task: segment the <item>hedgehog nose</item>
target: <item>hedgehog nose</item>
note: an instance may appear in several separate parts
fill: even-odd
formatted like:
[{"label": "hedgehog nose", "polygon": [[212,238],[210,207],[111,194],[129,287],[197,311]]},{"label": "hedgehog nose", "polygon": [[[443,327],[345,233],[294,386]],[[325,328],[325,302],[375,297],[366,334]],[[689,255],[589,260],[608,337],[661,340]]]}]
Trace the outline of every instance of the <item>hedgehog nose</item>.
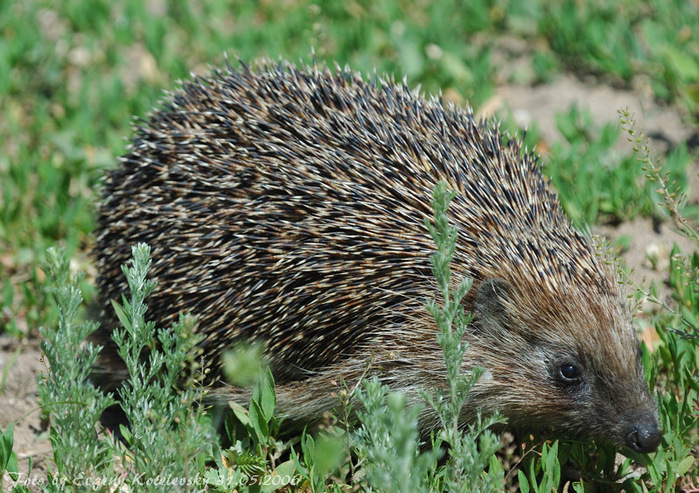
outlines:
[{"label": "hedgehog nose", "polygon": [[641,453],[650,453],[656,450],[660,442],[660,433],[656,423],[650,423],[648,424],[634,425],[627,437],[627,445],[635,451]]}]

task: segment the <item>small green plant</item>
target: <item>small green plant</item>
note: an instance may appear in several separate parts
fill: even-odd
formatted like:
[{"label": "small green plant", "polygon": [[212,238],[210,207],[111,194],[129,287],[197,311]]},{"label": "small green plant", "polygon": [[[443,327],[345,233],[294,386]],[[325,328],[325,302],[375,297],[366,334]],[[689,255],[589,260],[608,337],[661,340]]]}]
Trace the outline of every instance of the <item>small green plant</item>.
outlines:
[{"label": "small green plant", "polygon": [[[428,301],[427,309],[435,318],[440,331],[436,338],[443,351],[447,372],[447,387],[445,391],[433,390],[424,394],[428,405],[433,408],[441,425],[428,448],[422,453],[418,427],[419,406],[407,408],[404,397],[399,394],[390,394],[375,377],[365,382],[363,390],[357,394],[365,410],[357,413],[361,425],[355,436],[355,448],[364,462],[362,466],[366,473],[368,485],[378,490],[411,491],[494,491],[504,486],[503,466],[494,455],[500,449],[499,437],[488,429],[492,424],[505,422],[498,416],[480,418],[464,430],[459,421],[468,392],[482,373],[477,371],[464,375],[460,369],[466,347],[464,336],[470,317],[464,313],[462,301],[471,286],[471,281],[465,278],[455,290],[451,288],[451,264],[458,234],[457,229],[449,224],[447,211],[454,194],[447,191],[447,185],[441,182],[433,193],[434,224],[426,223],[438,249],[431,257],[433,272],[440,288],[441,302]],[[449,454],[444,465],[438,467],[437,462],[448,444]]]},{"label": "small green plant", "polygon": [[520,469],[518,473],[519,486],[522,493],[528,493],[532,491],[535,493],[555,491],[559,488],[561,477],[560,463],[558,455],[558,450],[559,442],[555,441],[550,447],[545,442],[542,446],[540,460],[536,461],[530,460],[528,474]]},{"label": "small green plant", "polygon": [[[496,415],[482,419],[479,412],[477,422],[468,426],[467,433],[463,432],[459,424],[461,414],[466,401],[468,392],[482,374],[482,370],[478,369],[467,375],[462,374],[461,366],[467,347],[464,338],[471,316],[465,314],[462,302],[472,284],[471,279],[463,279],[455,290],[451,288],[451,266],[459,229],[449,224],[447,212],[449,205],[456,193],[447,191],[446,184],[441,182],[434,191],[432,204],[434,211],[434,226],[426,221],[426,225],[438,249],[430,258],[441,296],[441,306],[435,301],[428,302],[427,309],[434,317],[440,330],[436,340],[443,350],[447,373],[447,392],[434,390],[426,396],[429,404],[437,413],[442,427],[437,436],[437,445],[446,442],[451,447],[445,469],[444,481],[447,491],[486,491],[502,487],[503,471],[501,464],[493,459],[499,447],[499,437],[487,428],[505,420]],[[464,482],[464,477],[469,477],[468,481]],[[487,467],[488,473],[482,474]]]},{"label": "small green plant", "polygon": [[79,309],[83,300],[79,285],[79,277],[71,275],[68,261],[62,251],[50,247],[47,253],[46,268],[59,311],[58,326],[47,326],[41,329],[44,340],[41,345],[48,365],[47,375],[39,380],[38,392],[42,407],[49,416],[51,441],[56,469],[53,476],[71,485],[75,478],[82,478],[89,472],[107,471],[113,462],[113,448],[98,426],[100,417],[106,409],[115,402],[111,395],[105,395],[88,382],[90,372],[97,360],[99,349],[90,344],[83,344],[90,334],[96,330],[98,325],[94,322],[77,323]]},{"label": "small green plant", "polygon": [[13,441],[14,437],[12,424],[11,423],[4,432],[0,431],[0,476],[4,477],[6,471],[12,475],[14,475],[12,479],[16,479],[17,467],[17,458],[16,454],[13,450]]},{"label": "small green plant", "polygon": [[247,410],[235,403],[230,404],[237,419],[243,426],[250,437],[254,439],[255,448],[262,454],[267,450],[269,438],[278,432],[279,425],[274,415],[274,411],[276,404],[276,396],[274,390],[274,382],[273,377],[269,368],[265,368],[262,372],[261,377],[255,382],[249,408]]},{"label": "small green plant", "polygon": [[42,406],[49,416],[50,434],[56,468],[52,475],[52,487],[82,488],[124,484],[135,490],[152,491],[171,491],[177,484],[195,492],[203,486],[204,461],[213,454],[214,434],[202,405],[200,391],[192,385],[197,367],[192,363],[198,338],[192,332],[194,318],[185,315],[169,330],[156,330],[154,323],[145,321],[145,298],[156,286],[145,278],[150,265],[148,245],[134,246],[132,266],[123,268],[131,290],[131,300],[114,306],[124,327],[115,331],[114,340],[129,372],[129,377],[119,390],[119,404],[127,417],[127,425],[120,427],[124,443],[107,434],[99,423],[100,416],[115,400],[92,385],[87,379],[101,349],[84,341],[97,325],[91,322],[76,323],[82,299],[77,276],[71,276],[68,262],[60,250],[50,249],[47,255],[47,267],[59,311],[59,326],[40,329],[45,338],[42,346],[49,365],[46,376],[39,381],[39,393]]},{"label": "small green plant", "polygon": [[[14,434],[13,426],[11,423],[4,432],[0,430],[0,486],[6,486],[13,485],[12,493],[30,493],[28,487],[20,483],[21,479],[18,468],[17,456],[13,449]],[[31,472],[32,464],[30,459],[29,469]]]},{"label": "small green plant", "polygon": [[[218,491],[255,491],[272,492],[280,488],[299,485],[306,476],[296,473],[300,466],[292,450],[292,458],[279,463],[280,458],[290,445],[277,439],[281,423],[274,415],[276,404],[276,396],[274,388],[274,380],[271,370],[263,364],[261,347],[256,345],[248,346],[240,345],[224,355],[224,371],[234,384],[246,387],[252,386],[251,402],[247,408],[235,402],[229,402],[232,411],[227,417],[225,424],[228,439],[232,445],[215,458],[216,466],[206,471],[205,477],[208,485]],[[310,453],[304,457],[311,457]]]},{"label": "small green plant", "polygon": [[641,169],[645,174],[647,181],[654,187],[653,191],[662,198],[662,204],[678,227],[685,236],[694,240],[695,244],[699,247],[699,233],[694,227],[690,226],[688,222],[683,216],[681,210],[682,206],[685,201],[683,183],[677,181],[677,177],[673,175],[673,171],[658,163],[658,158],[652,155],[649,142],[643,133],[636,127],[635,118],[628,108],[619,110],[619,114],[622,127],[628,135],[628,139],[633,145],[637,158],[642,164]]},{"label": "small green plant", "polygon": [[328,485],[328,478],[330,474],[338,470],[348,455],[349,450],[346,446],[346,430],[335,428],[318,433],[315,437],[304,431],[301,437],[301,453],[297,455],[292,447],[291,452],[297,474],[304,480],[299,484],[315,493],[326,492],[332,487],[332,491],[340,491],[338,482]]},{"label": "small green plant", "polygon": [[420,453],[420,440],[418,426],[418,416],[422,406],[406,407],[406,397],[398,393],[388,393],[388,389],[380,383],[375,376],[364,382],[363,389],[359,390],[357,397],[364,409],[356,414],[361,425],[355,434],[354,443],[362,462],[362,469],[370,486],[377,491],[416,492],[425,492],[430,490],[429,479],[439,453],[439,448],[435,447],[424,453]]},{"label": "small green plant", "polygon": [[156,282],[146,279],[150,264],[150,247],[140,244],[132,249],[133,260],[130,267],[123,267],[131,294],[130,302],[124,297],[122,305],[112,303],[123,326],[112,334],[118,353],[125,363],[129,376],[118,391],[122,407],[129,425],[122,426],[121,431],[127,445],[126,449],[120,448],[122,463],[136,486],[151,481],[155,484],[165,478],[174,478],[191,486],[204,468],[204,462],[211,454],[215,436],[202,404],[202,396],[194,357],[200,337],[194,334],[195,318],[184,314],[170,329],[156,329],[155,322],[146,322],[144,316],[147,309],[145,299],[156,288]]}]

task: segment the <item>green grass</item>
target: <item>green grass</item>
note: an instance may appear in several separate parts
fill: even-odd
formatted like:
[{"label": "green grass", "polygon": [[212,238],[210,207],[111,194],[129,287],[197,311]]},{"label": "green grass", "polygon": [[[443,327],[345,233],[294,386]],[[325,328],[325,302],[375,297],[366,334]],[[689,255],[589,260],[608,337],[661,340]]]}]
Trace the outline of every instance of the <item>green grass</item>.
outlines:
[{"label": "green grass", "polygon": [[[543,162],[544,173],[552,179],[566,212],[576,225],[583,227],[603,221],[614,223],[632,219],[638,216],[666,218],[668,213],[658,204],[658,197],[652,182],[645,180],[645,174],[636,157],[633,153],[619,151],[616,145],[621,139],[622,133],[618,122],[610,122],[598,129],[589,113],[573,106],[568,113],[558,113],[556,121],[559,130],[564,137],[563,141],[554,143],[550,157]],[[666,157],[665,170],[679,193],[687,192],[687,180],[685,172],[690,160],[686,145],[682,144]]]},{"label": "green grass", "polygon": [[611,76],[627,83],[640,75],[646,76],[655,95],[662,99],[678,102],[696,115],[699,103],[699,31],[697,4],[680,0],[621,1],[613,2],[594,1],[581,3],[570,0],[546,2],[545,13],[539,20],[540,31],[548,40],[552,49],[563,59],[566,66],[573,70],[583,70]]},{"label": "green grass", "polygon": [[[502,35],[523,39],[532,56],[531,83],[545,82],[565,70],[582,75],[591,74],[619,86],[647,88],[657,99],[675,106],[694,125],[699,116],[699,6],[692,0],[630,0],[581,2],[569,0],[506,2],[502,0],[414,2],[400,1],[292,1],[282,2],[164,1],[160,2],[77,0],[69,2],[31,0],[0,2],[0,330],[21,338],[37,336],[39,326],[57,323],[57,305],[47,293],[47,275],[40,266],[48,247],[63,245],[76,268],[89,273],[80,288],[90,297],[90,234],[95,226],[96,190],[104,170],[116,166],[116,157],[124,152],[133,115],[144,116],[177,80],[222,62],[223,51],[246,60],[261,56],[310,61],[312,48],[320,61],[344,63],[363,73],[389,72],[432,93],[442,90],[451,100],[479,105],[491,95],[501,72],[492,53]],[[634,154],[617,151],[616,142],[626,136],[614,125],[596,127],[585,113],[573,108],[557,118],[564,140],[550,143],[551,154],[543,163],[559,191],[564,208],[579,225],[624,220],[637,216],[669,216],[654,194],[657,183],[649,185]],[[696,340],[681,337],[667,327],[697,333],[696,273],[699,262],[689,251],[685,260],[677,252],[670,275],[676,312],[663,310],[656,322],[662,343],[650,356],[649,379],[657,388],[668,435],[667,447],[649,469],[656,487],[674,472],[683,469],[688,447],[697,448],[696,425],[697,357]],[[685,169],[692,156],[682,146],[668,157],[666,169],[681,187],[686,185]],[[535,128],[526,142],[537,143]],[[572,452],[561,446],[555,454]]]}]

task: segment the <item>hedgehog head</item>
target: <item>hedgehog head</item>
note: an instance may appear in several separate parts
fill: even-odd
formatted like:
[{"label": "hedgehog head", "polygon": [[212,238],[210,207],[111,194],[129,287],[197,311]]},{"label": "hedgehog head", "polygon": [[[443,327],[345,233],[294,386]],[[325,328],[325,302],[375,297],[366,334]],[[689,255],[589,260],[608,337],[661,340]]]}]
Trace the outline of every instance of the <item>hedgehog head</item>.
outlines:
[{"label": "hedgehog head", "polygon": [[645,453],[655,451],[660,441],[656,407],[649,394],[643,371],[640,349],[628,310],[618,284],[584,290],[565,283],[548,286],[522,279],[518,280],[489,279],[481,283],[476,293],[474,335],[471,343],[486,373],[474,390],[475,396],[486,410],[499,411],[510,418],[511,425],[530,427],[534,424],[544,427],[553,427],[568,435],[600,438]]}]

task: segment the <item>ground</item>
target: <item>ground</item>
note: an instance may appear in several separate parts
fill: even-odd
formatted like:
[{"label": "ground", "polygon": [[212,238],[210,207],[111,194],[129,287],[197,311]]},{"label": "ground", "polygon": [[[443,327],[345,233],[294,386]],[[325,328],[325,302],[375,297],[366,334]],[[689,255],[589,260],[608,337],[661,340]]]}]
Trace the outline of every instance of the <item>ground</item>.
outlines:
[{"label": "ground", "polygon": [[[617,109],[627,107],[636,114],[637,122],[646,134],[653,137],[653,146],[661,152],[684,141],[697,141],[697,136],[689,126],[683,124],[681,115],[673,107],[656,105],[642,86],[632,91],[619,89],[594,79],[582,80],[573,76],[563,74],[548,83],[535,86],[527,85],[502,85],[477,113],[486,117],[508,110],[522,128],[536,121],[545,143],[559,140],[555,123],[555,114],[560,111],[567,111],[574,102],[590,111],[597,123],[618,122]],[[6,430],[9,424],[14,423],[14,447],[20,462],[20,470],[26,471],[29,459],[34,463],[30,477],[46,478],[47,462],[51,460],[51,448],[37,399],[37,378],[45,371],[39,341],[34,339],[20,343],[8,337],[0,337],[0,367],[3,373],[2,384],[4,391],[0,393],[0,430]],[[671,224],[654,224],[650,219],[638,219],[631,222],[618,225],[597,227],[593,232],[611,239],[627,235],[632,237],[628,250],[623,253],[624,262],[633,269],[632,278],[637,283],[646,284],[651,280],[662,283],[669,251],[675,241],[687,252],[695,247],[675,232]],[[689,200],[698,203],[696,177],[698,170],[696,164],[690,171],[690,191],[695,194]],[[656,271],[647,259],[648,252],[659,252],[660,262]],[[642,335],[649,343],[654,334],[647,332]]]}]

